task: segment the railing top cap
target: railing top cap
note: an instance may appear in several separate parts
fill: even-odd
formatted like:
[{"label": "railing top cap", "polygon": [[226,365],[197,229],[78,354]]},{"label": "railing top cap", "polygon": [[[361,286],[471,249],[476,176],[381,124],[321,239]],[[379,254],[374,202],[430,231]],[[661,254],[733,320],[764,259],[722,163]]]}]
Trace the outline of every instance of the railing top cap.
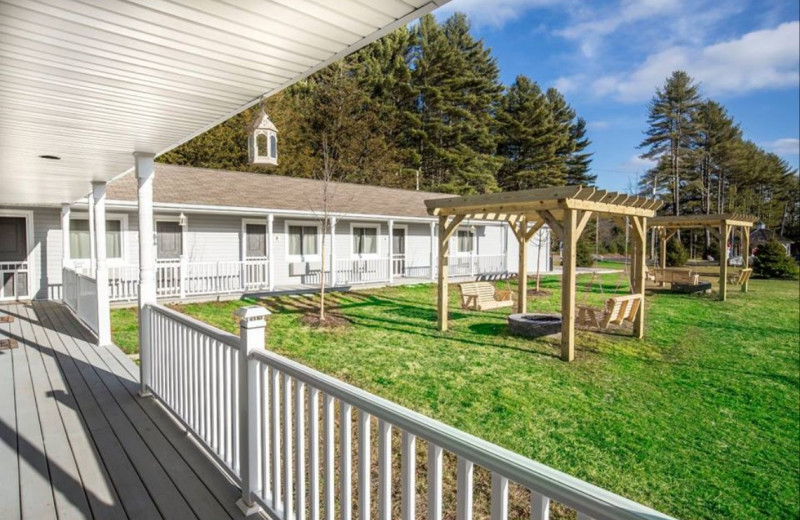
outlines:
[{"label": "railing top cap", "polygon": [[234,315],[244,321],[256,320],[261,319],[271,314],[267,309],[261,306],[255,305],[251,305],[240,308],[235,311]]}]

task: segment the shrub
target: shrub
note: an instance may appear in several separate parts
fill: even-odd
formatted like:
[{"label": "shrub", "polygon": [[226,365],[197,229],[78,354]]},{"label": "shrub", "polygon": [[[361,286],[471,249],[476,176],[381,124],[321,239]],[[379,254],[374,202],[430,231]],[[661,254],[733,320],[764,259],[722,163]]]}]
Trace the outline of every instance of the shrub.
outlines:
[{"label": "shrub", "polygon": [[753,263],[754,274],[761,277],[785,279],[796,279],[798,276],[798,266],[791,257],[786,254],[786,251],[779,241],[773,239],[759,247]]},{"label": "shrub", "polygon": [[681,241],[676,238],[673,238],[667,242],[666,251],[666,265],[672,267],[680,267],[685,265],[688,260],[688,254]]},{"label": "shrub", "polygon": [[577,245],[576,252],[576,256],[577,266],[582,267],[590,267],[593,265],[594,261],[592,249],[588,242],[584,240],[578,240]]}]

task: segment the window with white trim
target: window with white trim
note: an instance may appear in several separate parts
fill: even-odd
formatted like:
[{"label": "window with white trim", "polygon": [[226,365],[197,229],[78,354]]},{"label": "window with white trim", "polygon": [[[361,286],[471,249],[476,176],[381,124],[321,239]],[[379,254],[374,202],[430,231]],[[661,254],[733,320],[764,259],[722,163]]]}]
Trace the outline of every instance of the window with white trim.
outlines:
[{"label": "window with white trim", "polygon": [[319,231],[318,227],[313,225],[309,226],[301,225],[288,225],[288,256],[306,257],[319,255]]},{"label": "window with white trim", "polygon": [[[88,219],[71,219],[69,232],[70,238],[70,258],[78,260],[90,259],[91,255],[90,246],[91,243],[89,221]],[[106,219],[106,255],[107,259],[122,259],[122,218]]]},{"label": "window with white trim", "polygon": [[359,256],[370,255],[378,255],[378,230],[376,227],[354,226],[352,229],[352,237],[353,255]]},{"label": "window with white trim", "polygon": [[473,251],[473,238],[474,234],[471,230],[466,229],[462,230],[457,230],[457,245],[456,249],[457,253],[464,254],[471,254]]},{"label": "window with white trim", "polygon": [[246,246],[246,258],[263,258],[267,256],[267,241],[266,224],[245,224]]}]

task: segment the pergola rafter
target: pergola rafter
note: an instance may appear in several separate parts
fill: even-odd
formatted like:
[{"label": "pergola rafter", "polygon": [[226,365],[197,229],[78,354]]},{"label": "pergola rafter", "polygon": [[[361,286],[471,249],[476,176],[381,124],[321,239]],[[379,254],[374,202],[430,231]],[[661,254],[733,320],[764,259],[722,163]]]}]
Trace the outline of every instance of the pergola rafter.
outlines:
[{"label": "pergola rafter", "polygon": [[[681,229],[691,229],[696,228],[709,229],[720,240],[720,262],[719,299],[723,301],[727,298],[728,256],[727,242],[732,233],[738,227],[744,252],[743,259],[743,269],[749,268],[749,251],[750,231],[757,219],[756,217],[750,215],[734,213],[727,213],[723,214],[687,215],[655,217],[649,221],[648,226],[656,230],[659,237],[660,267],[666,269],[666,243]],[[749,283],[745,281],[741,287],[742,292],[747,292]]]},{"label": "pergola rafter", "polygon": [[[569,361],[574,359],[576,249],[577,241],[593,215],[598,214],[620,219],[627,217],[634,221],[634,243],[632,259],[633,273],[633,290],[644,298],[645,274],[645,233],[648,221],[662,205],[661,201],[579,186],[565,186],[550,188],[428,200],[426,204],[428,213],[440,217],[439,256],[438,322],[440,330],[445,331],[448,326],[448,262],[450,237],[464,219],[507,221],[519,244],[519,279],[517,303],[519,313],[527,312],[527,243],[545,224],[564,242],[562,293],[562,359]],[[644,306],[642,305],[634,325],[634,334],[642,338],[644,330]]]}]

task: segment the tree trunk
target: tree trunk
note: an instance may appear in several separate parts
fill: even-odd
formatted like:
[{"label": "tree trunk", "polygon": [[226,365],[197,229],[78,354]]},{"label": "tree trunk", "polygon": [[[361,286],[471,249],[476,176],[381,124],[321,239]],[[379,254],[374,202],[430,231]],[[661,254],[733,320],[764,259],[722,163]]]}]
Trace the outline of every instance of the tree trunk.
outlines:
[{"label": "tree trunk", "polygon": [[326,214],[323,219],[323,232],[321,242],[321,263],[320,286],[320,294],[319,317],[320,322],[325,321],[325,298],[326,280],[325,276],[326,262],[326,240],[325,240],[328,227],[328,217]]}]

